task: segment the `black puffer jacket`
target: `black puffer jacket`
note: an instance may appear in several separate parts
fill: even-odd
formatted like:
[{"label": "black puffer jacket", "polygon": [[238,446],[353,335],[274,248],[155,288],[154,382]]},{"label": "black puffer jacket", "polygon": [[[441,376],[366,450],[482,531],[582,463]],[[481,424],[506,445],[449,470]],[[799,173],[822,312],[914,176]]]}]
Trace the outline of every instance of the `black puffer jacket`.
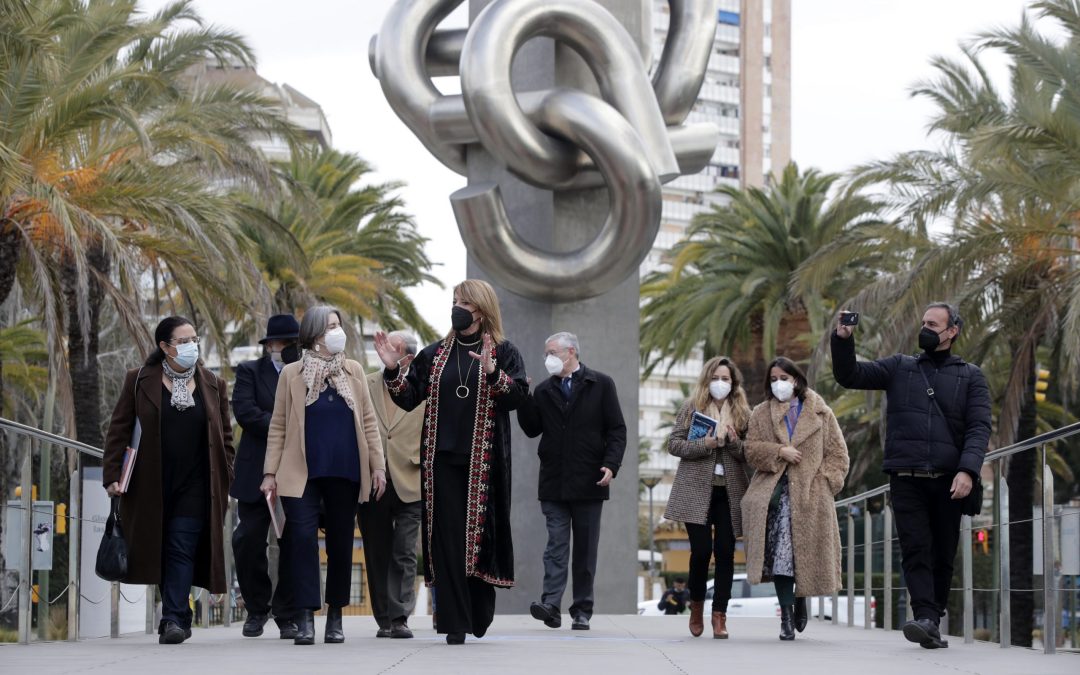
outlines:
[{"label": "black puffer jacket", "polygon": [[[988,386],[980,368],[951,355],[938,365],[924,353],[917,357],[899,354],[873,361],[856,361],[854,338],[844,339],[833,333],[831,340],[834,377],[840,385],[848,389],[885,390],[887,395],[887,426],[883,467],[886,472],[904,469],[951,472],[961,470],[978,477],[988,445],[991,428],[991,401]],[[946,420],[942,418],[927,393],[927,383],[919,369],[925,372]]]}]

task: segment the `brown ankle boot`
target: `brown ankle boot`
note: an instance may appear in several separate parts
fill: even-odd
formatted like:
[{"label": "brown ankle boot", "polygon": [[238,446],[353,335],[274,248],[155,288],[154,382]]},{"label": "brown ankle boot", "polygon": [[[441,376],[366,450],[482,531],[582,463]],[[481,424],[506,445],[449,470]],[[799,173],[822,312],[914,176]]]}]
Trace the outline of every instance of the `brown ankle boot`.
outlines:
[{"label": "brown ankle boot", "polygon": [[712,620],[713,639],[727,639],[729,636],[726,626],[726,613],[724,612],[713,611],[711,616]]},{"label": "brown ankle boot", "polygon": [[692,636],[697,637],[701,635],[704,629],[703,616],[703,611],[704,601],[690,601],[690,608],[689,629]]}]

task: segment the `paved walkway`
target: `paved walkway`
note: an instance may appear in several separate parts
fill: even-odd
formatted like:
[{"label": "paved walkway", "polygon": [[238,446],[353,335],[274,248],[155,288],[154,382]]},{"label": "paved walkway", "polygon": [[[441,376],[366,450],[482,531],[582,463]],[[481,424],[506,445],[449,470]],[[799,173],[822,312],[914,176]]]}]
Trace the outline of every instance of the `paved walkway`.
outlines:
[{"label": "paved walkway", "polygon": [[[0,672],[33,675],[81,673],[160,675],[184,673],[263,675],[290,673],[298,675],[329,675],[335,673],[451,674],[542,673],[550,675],[642,675],[717,673],[807,675],[853,673],[873,675],[951,674],[1054,675],[1080,673],[1080,654],[1049,655],[1022,649],[1003,649],[991,644],[964,645],[960,639],[951,639],[950,649],[929,651],[904,641],[900,633],[841,627],[812,620],[805,633],[789,644],[777,640],[778,620],[746,619],[731,622],[732,639],[724,641],[688,636],[685,617],[650,617],[607,615],[594,617],[590,632],[548,629],[527,616],[499,616],[483,640],[468,639],[464,646],[451,646],[430,631],[430,619],[418,616],[413,622],[417,637],[412,640],[374,639],[374,621],[369,617],[345,617],[346,644],[301,647],[276,639],[276,631],[268,631],[261,639],[241,638],[239,626],[196,631],[191,641],[179,646],[158,646],[156,636],[130,635],[120,639],[0,646]],[[321,637],[322,618],[316,622]]]}]

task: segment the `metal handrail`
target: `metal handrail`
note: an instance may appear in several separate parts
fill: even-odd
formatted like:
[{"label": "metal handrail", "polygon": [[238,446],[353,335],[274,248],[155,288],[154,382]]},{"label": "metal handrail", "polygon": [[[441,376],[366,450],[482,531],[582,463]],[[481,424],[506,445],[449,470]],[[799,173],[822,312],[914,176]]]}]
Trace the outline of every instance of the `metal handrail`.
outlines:
[{"label": "metal handrail", "polygon": [[[1042,553],[1043,578],[1052,578],[1054,567],[1053,474],[1047,463],[1047,445],[1080,433],[1080,423],[1074,423],[986,453],[984,463],[994,465],[995,519],[1001,525],[1009,524],[1007,517],[1009,494],[1001,463],[997,461],[1022,452],[1042,448]],[[847,622],[850,627],[854,622],[855,526],[854,522],[855,504],[866,506],[871,498],[890,494],[890,485],[886,484],[834,502],[835,508],[847,508],[847,556]],[[961,521],[961,544],[964,603],[963,634],[965,643],[974,642],[972,563],[971,539],[972,533],[972,516],[963,515]],[[887,499],[882,510],[884,521],[884,629],[892,629],[892,509]],[[872,590],[872,515],[868,511],[864,520],[863,568],[864,572],[864,627],[869,630],[872,626],[871,594]],[[1008,527],[1002,527],[998,537],[999,593],[1007,597],[1009,589]],[[1010,647],[1008,631],[1011,621],[1009,603],[1006,598],[1000,603],[999,634],[1001,647]],[[1055,652],[1056,621],[1048,618],[1044,622],[1043,649],[1048,655]],[[1044,614],[1048,617],[1057,617],[1054,589],[1044,580]],[[837,624],[838,590],[833,593],[832,622]],[[819,617],[824,619],[824,597],[819,602]]]},{"label": "metal handrail", "polygon": [[103,458],[103,450],[59,435],[48,432],[4,418],[0,416],[0,429],[8,429],[18,434],[81,452],[99,459]]}]

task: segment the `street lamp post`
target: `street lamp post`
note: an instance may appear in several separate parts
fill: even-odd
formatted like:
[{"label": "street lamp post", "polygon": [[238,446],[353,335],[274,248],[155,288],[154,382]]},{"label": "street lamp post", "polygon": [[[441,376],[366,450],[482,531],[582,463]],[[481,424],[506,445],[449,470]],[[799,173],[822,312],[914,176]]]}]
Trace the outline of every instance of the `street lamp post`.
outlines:
[{"label": "street lamp post", "polygon": [[653,490],[660,481],[662,477],[658,475],[646,474],[640,478],[641,483],[648,489],[649,499],[649,525],[650,573],[650,581],[654,581],[656,576],[655,555],[655,540],[654,542],[655,531],[653,502]]}]

